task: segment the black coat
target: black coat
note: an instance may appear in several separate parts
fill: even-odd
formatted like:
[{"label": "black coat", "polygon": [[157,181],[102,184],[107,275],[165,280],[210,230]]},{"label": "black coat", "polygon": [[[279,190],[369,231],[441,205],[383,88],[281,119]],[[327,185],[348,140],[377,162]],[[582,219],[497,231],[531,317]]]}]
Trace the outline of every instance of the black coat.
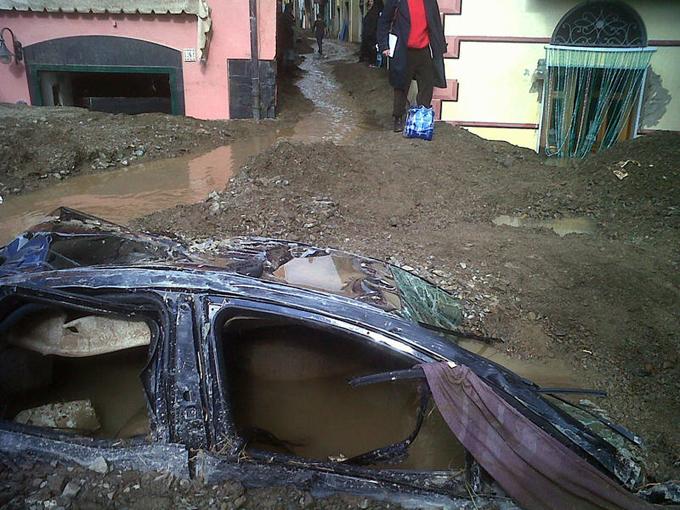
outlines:
[{"label": "black coat", "polygon": [[[377,36],[379,48],[381,52],[389,48],[388,39],[388,33],[394,33],[398,38],[397,45],[390,66],[390,84],[395,88],[405,90],[409,88],[410,83],[406,76],[407,62],[407,43],[411,25],[407,0],[386,0],[383,12],[379,20]],[[446,88],[446,81],[443,56],[447,49],[441,19],[440,11],[436,0],[424,0],[424,4],[435,71],[434,76],[434,86],[440,88]]]}]

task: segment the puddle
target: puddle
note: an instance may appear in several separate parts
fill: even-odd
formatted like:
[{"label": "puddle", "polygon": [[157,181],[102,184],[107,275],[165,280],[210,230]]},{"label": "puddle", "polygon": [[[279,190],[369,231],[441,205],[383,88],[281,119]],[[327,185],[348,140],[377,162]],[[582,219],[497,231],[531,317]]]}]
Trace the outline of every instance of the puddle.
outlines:
[{"label": "puddle", "polygon": [[66,206],[96,215],[117,223],[125,223],[134,218],[176,205],[193,203],[203,200],[212,190],[223,190],[234,171],[250,154],[259,149],[259,143],[249,140],[218,148],[200,156],[190,156],[146,162],[129,167],[100,173],[77,176],[31,193],[17,196],[9,195],[0,207],[0,242],[5,243],[15,235],[40,221],[44,216],[60,206]]},{"label": "puddle", "polygon": [[75,177],[54,183],[44,189],[18,196],[7,196],[0,206],[0,245],[7,243],[16,235],[37,223],[59,206],[71,207],[119,223],[126,223],[132,219],[175,206],[202,202],[212,190],[223,191],[230,177],[251,157],[267,149],[278,139],[287,139],[298,142],[332,141],[339,144],[348,144],[362,132],[371,128],[352,109],[352,100],[332,78],[329,62],[353,59],[352,50],[333,41],[327,41],[327,58],[321,58],[313,54],[308,55],[301,66],[306,72],[297,84],[304,95],[315,104],[315,109],[302,117],[294,126],[281,126],[278,131],[264,129],[260,136],[237,141],[199,156],[190,156],[139,163],[131,167]]},{"label": "puddle", "polygon": [[466,339],[459,339],[458,344],[462,348],[479,355],[507,368],[519,375],[534,382],[540,386],[549,387],[558,387],[573,388],[582,387],[571,370],[562,364],[556,361],[541,362],[528,360],[521,360],[515,359],[487,344],[479,341]]},{"label": "puddle", "polygon": [[539,228],[550,229],[560,236],[563,237],[569,234],[594,234],[596,230],[596,225],[594,221],[585,217],[564,218],[551,220],[542,220],[505,215],[501,215],[491,221],[498,226],[505,226],[531,228]]}]

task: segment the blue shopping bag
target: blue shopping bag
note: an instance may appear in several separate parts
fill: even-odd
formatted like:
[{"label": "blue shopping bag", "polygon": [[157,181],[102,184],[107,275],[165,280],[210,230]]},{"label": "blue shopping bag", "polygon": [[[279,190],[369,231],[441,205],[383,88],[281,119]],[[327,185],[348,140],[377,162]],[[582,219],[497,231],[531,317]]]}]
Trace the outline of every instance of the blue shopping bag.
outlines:
[{"label": "blue shopping bag", "polygon": [[406,138],[418,138],[431,141],[433,137],[434,127],[434,111],[432,107],[418,106],[414,106],[409,108],[407,117],[403,133]]}]

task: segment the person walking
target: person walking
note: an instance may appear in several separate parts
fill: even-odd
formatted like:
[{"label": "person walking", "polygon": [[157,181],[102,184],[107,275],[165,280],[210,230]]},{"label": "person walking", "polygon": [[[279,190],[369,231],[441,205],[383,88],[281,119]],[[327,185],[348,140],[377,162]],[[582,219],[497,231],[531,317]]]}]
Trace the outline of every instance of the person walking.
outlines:
[{"label": "person walking", "polygon": [[322,47],[323,43],[323,39],[325,34],[326,27],[325,23],[322,18],[321,14],[319,14],[314,24],[314,31],[318,46],[318,51],[319,55],[323,55]]},{"label": "person walking", "polygon": [[370,65],[376,65],[377,29],[378,23],[383,6],[383,0],[367,0],[367,6],[368,10],[362,22],[362,30],[359,62],[366,62]]},{"label": "person walking", "polygon": [[396,38],[396,44],[390,65],[389,81],[394,90],[393,118],[395,133],[404,129],[404,118],[408,101],[408,92],[411,82],[415,78],[418,86],[417,105],[431,107],[433,87],[446,88],[446,81],[443,57],[447,47],[444,35],[440,12],[437,0],[386,0],[383,12],[378,24],[378,46],[383,55],[389,56],[389,40],[392,33]]}]

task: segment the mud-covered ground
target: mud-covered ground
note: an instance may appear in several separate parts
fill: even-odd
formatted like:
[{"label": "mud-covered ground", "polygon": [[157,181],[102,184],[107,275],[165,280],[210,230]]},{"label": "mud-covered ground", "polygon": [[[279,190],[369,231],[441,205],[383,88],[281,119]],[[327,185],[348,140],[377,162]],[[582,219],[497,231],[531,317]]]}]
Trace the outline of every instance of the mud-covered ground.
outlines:
[{"label": "mud-covered ground", "polygon": [[228,481],[210,486],[198,481],[177,478],[167,473],[152,472],[141,474],[134,472],[107,471],[105,467],[99,471],[78,466],[52,462],[37,462],[33,459],[23,458],[10,459],[0,456],[0,508],[11,510],[73,509],[80,510],[111,508],[134,510],[163,510],[173,508],[190,510],[201,509],[235,510],[284,509],[329,510],[362,509],[377,510],[395,508],[395,505],[349,495],[336,495],[326,498],[315,498],[308,492],[288,486],[279,487],[247,489],[239,481]]},{"label": "mud-covered ground", "polygon": [[280,97],[283,108],[277,120],[249,121],[210,121],[162,114],[114,115],[72,107],[34,107],[23,105],[0,104],[0,155],[0,196],[28,192],[76,175],[101,172],[159,158],[166,159],[193,153],[199,154],[214,148],[276,128],[282,124],[294,122],[297,116],[309,110],[309,106],[292,85],[292,80],[287,80],[280,89]]},{"label": "mud-covered ground", "polygon": [[[678,478],[680,472],[680,361],[678,357],[680,322],[680,252],[680,135],[662,132],[622,144],[608,152],[565,167],[552,166],[534,152],[504,143],[486,141],[464,130],[440,124],[433,142],[409,141],[385,129],[368,132],[350,147],[318,142],[312,145],[282,142],[248,162],[223,194],[202,204],[165,211],[137,222],[138,226],[192,238],[243,235],[265,235],[337,247],[406,264],[457,294],[466,304],[466,328],[505,339],[504,349],[514,357],[567,366],[581,384],[607,390],[611,395],[600,403],[621,423],[645,437],[652,479]],[[357,64],[341,64],[335,75],[351,92],[359,109],[387,125],[389,94],[383,72]],[[564,220],[592,233],[560,236],[540,224]],[[500,215],[517,216],[531,228],[496,226],[492,221]],[[626,160],[627,177],[620,181],[614,173]]]},{"label": "mud-covered ground", "polygon": [[[189,239],[243,235],[264,235],[336,247],[405,264],[458,295],[465,305],[465,328],[505,340],[500,348],[514,358],[542,367],[564,366],[579,384],[608,390],[609,397],[598,402],[617,421],[640,434],[646,442],[651,480],[680,479],[680,227],[680,135],[662,132],[620,144],[612,150],[568,166],[550,166],[536,153],[504,143],[486,141],[464,130],[440,124],[433,142],[408,141],[386,129],[365,130],[351,145],[339,146],[329,142],[303,144],[281,141],[246,164],[224,191],[203,203],[166,210],[134,222],[136,226]],[[0,148],[0,194],[45,185],[61,170],[91,172],[102,154],[115,166],[130,162],[136,148],[144,146],[144,157],[171,157],[183,152],[210,148],[240,137],[253,135],[261,127],[247,122],[210,122],[164,116],[112,117],[105,114],[1,106],[0,129],[7,132]],[[226,508],[336,508],[365,507],[375,503],[338,498],[316,501],[305,493],[284,488],[243,492],[237,483],[214,489],[158,478],[151,475],[119,474],[98,475],[76,468],[72,471],[22,463],[11,470],[0,466],[0,505],[26,506],[34,493],[58,506],[68,506],[49,480],[53,473],[77,481],[82,491],[67,502],[75,508],[113,505],[140,508],[222,506]],[[331,70],[369,125],[389,127],[391,96],[384,72],[354,63],[334,63]],[[303,115],[313,107],[287,83],[291,115]],[[590,232],[560,236],[550,228],[555,220],[560,225]],[[492,221],[506,214],[526,227],[497,226]],[[17,147],[27,139],[41,148],[35,151]],[[621,180],[613,173],[621,168],[629,175]],[[65,145],[71,155],[59,155]]]}]

